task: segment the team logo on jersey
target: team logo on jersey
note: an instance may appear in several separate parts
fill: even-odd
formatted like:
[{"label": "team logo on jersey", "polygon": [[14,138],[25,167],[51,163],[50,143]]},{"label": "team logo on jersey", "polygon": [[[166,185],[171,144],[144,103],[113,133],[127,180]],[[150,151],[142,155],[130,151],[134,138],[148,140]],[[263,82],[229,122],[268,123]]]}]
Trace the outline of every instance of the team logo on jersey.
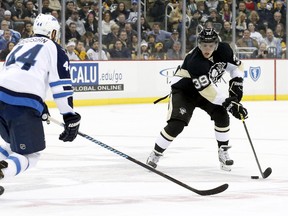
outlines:
[{"label": "team logo on jersey", "polygon": [[19,146],[21,150],[25,150],[26,149],[26,145],[24,144],[20,144]]},{"label": "team logo on jersey", "polygon": [[256,82],[260,77],[261,73],[261,69],[259,65],[258,67],[250,67],[249,70],[250,78],[251,76],[252,80]]},{"label": "team logo on jersey", "polygon": [[207,73],[209,73],[209,77],[213,83],[216,83],[223,75],[225,71],[226,63],[222,62],[219,62],[215,64],[209,69],[211,70]]},{"label": "team logo on jersey", "polygon": [[181,107],[180,109],[179,107],[179,113],[182,115],[186,114],[187,112],[185,108]]}]

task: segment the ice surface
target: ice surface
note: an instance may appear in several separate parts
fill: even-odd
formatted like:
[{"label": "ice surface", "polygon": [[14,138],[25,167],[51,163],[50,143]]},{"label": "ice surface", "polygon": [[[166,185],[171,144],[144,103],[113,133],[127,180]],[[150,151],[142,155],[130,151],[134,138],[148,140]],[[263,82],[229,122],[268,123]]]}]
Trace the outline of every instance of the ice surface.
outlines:
[{"label": "ice surface", "polygon": [[[177,215],[214,216],[218,215],[245,216],[287,215],[288,205],[288,101],[244,102],[249,112],[249,118],[245,121],[263,171],[268,167],[272,167],[273,173],[266,179],[253,180],[249,176],[260,174],[242,122],[231,117],[231,143],[230,157],[235,161],[231,172],[220,171],[217,153],[217,146],[214,137],[213,123],[203,111],[196,109],[190,124],[168,149],[159,163],[158,169],[192,187],[199,189],[209,189],[225,183],[229,183],[229,188],[224,192],[215,196],[202,197],[80,136],[73,143],[63,143],[57,139],[63,128],[52,123],[45,126],[47,145],[36,168],[30,170],[14,178],[0,182],[6,189],[5,193],[0,197],[0,215],[25,216],[133,216],[173,216]],[[80,131],[144,163],[154,146],[154,142],[160,131],[165,125],[167,104],[143,104],[139,105],[128,105],[85,107],[77,107],[76,110],[82,115],[82,119]],[[62,120],[56,108],[49,111],[55,119]]]}]

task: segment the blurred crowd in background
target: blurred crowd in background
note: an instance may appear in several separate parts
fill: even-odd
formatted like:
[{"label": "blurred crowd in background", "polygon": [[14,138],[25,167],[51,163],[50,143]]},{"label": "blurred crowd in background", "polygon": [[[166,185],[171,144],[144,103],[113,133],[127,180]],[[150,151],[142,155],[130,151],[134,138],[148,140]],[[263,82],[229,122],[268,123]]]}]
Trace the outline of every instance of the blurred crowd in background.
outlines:
[{"label": "blurred crowd in background", "polygon": [[[61,0],[42,0],[41,11],[37,0],[0,0],[0,18],[1,22],[0,39],[0,60],[4,60],[13,47],[23,38],[33,37],[33,22],[39,11],[45,14],[51,14],[61,23],[65,22],[64,47],[70,60],[131,60],[135,59],[150,60],[183,59],[184,55],[197,45],[197,33],[200,26],[213,27],[219,34],[221,40],[230,44],[237,53],[241,59],[258,58],[286,58],[286,0],[236,0],[236,41],[232,44],[232,0],[186,0],[186,13],[182,14],[183,8],[182,1],[170,0],[144,0],[138,5],[138,0],[103,0],[101,6],[102,18],[99,22],[99,2],[95,0],[65,0],[65,5],[61,5]],[[137,30],[137,21],[140,16],[141,34]],[[61,11],[65,6],[65,20],[61,20]],[[99,50],[99,37],[101,33],[101,49]],[[184,21],[185,28],[181,27]],[[185,40],[180,36],[185,35]],[[101,27],[99,33],[99,23]]]}]

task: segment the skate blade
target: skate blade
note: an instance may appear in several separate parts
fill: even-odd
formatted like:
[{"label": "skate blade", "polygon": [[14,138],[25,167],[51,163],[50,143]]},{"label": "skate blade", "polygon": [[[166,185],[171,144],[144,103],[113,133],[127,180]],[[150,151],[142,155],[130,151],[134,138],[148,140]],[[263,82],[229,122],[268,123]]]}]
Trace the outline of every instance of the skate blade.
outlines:
[{"label": "skate blade", "polygon": [[231,170],[231,166],[222,164],[221,162],[220,164],[220,169],[226,171],[230,172]]}]

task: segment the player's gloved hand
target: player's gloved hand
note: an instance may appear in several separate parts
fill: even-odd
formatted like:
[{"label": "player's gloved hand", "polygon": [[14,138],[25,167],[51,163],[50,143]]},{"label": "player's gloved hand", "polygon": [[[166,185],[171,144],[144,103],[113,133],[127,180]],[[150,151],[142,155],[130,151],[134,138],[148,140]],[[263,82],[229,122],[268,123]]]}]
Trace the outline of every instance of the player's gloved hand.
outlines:
[{"label": "player's gloved hand", "polygon": [[49,123],[50,125],[50,123],[49,119],[50,115],[48,107],[44,101],[43,105],[43,109],[44,108],[42,113],[41,116],[42,121],[46,121],[48,125]]},{"label": "player's gloved hand", "polygon": [[229,82],[229,96],[232,97],[237,97],[239,103],[241,101],[243,94],[243,78],[240,77],[236,77],[232,79]]},{"label": "player's gloved hand", "polygon": [[246,108],[244,108],[242,104],[238,102],[237,98],[235,97],[231,97],[227,98],[223,104],[222,104],[224,108],[228,111],[236,118],[241,120],[243,115],[244,120],[245,119],[248,118],[248,112]]},{"label": "player's gloved hand", "polygon": [[73,141],[76,137],[77,136],[80,124],[81,116],[77,113],[73,114],[69,113],[71,114],[67,114],[63,115],[63,119],[65,123],[64,127],[64,131],[60,134],[59,139],[65,142],[69,141],[69,142]]}]

